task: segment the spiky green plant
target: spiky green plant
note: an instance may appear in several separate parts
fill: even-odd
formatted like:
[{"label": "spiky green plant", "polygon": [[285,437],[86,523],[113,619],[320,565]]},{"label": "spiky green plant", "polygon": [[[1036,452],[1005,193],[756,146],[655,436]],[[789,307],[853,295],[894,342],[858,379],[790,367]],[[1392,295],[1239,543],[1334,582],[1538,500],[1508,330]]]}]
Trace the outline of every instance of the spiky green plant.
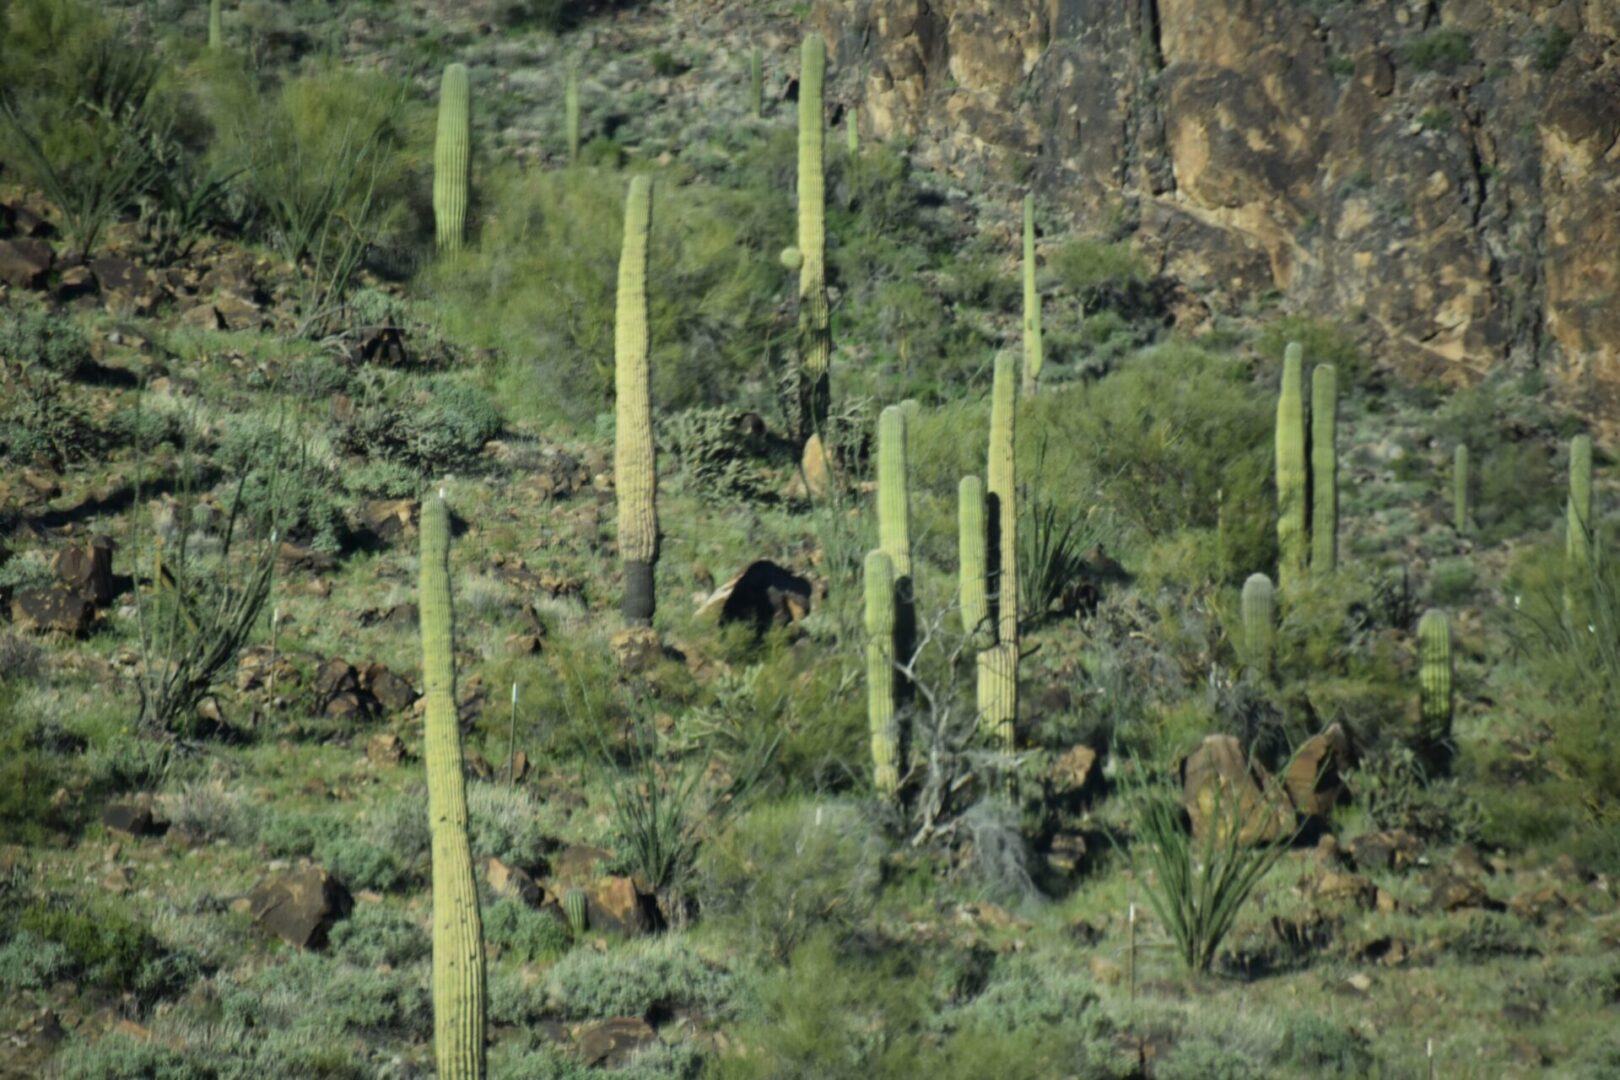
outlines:
[{"label": "spiky green plant", "polygon": [[1001,749],[1010,752],[1015,748],[1015,727],[1017,711],[1017,689],[1018,645],[1013,642],[995,644],[977,654],[977,702],[981,731]]},{"label": "spiky green plant", "polygon": [[751,115],[758,117],[763,116],[763,103],[764,99],[763,86],[763,68],[761,51],[756,48],[751,51],[749,59],[749,84],[750,88],[749,105]]},{"label": "spiky green plant", "polygon": [[1015,452],[1015,423],[1018,359],[1011,351],[1004,351],[995,360],[987,476],[991,521],[993,581],[992,600],[996,614],[997,642],[1017,644],[1019,627],[1017,517]]},{"label": "spiky green plant", "polygon": [[426,500],[422,508],[419,611],[423,655],[424,713],[424,755],[427,772],[432,869],[432,992],[435,1032],[435,1054],[440,1077],[462,1080],[484,1076],[486,989],[481,919],[468,832],[468,815],[459,724],[455,695],[454,638],[449,571],[450,517],[442,495]]},{"label": "spiky green plant", "polygon": [[1311,466],[1312,514],[1310,532],[1312,547],[1311,568],[1314,573],[1330,573],[1337,569],[1338,547],[1338,464],[1336,439],[1338,386],[1335,366],[1328,364],[1320,364],[1313,368],[1310,417],[1311,429]]},{"label": "spiky green plant", "polygon": [[825,240],[824,110],[825,44],[818,34],[808,34],[802,43],[798,111],[798,207],[799,299],[798,332],[800,359],[800,386],[795,435],[803,439],[824,429],[830,407],[829,369],[831,352],[830,317],[825,278]]},{"label": "spiky green plant", "polygon": [[582,936],[588,927],[586,895],[583,889],[575,887],[565,891],[562,898],[562,905],[571,933],[576,937]]},{"label": "spiky green plant", "polygon": [[468,199],[470,152],[470,87],[467,67],[461,63],[452,63],[446,66],[442,79],[434,162],[433,195],[437,248],[442,254],[460,251],[464,241]]},{"label": "spiky green plant", "polygon": [[1469,451],[1466,444],[1459,444],[1454,450],[1453,480],[1454,528],[1462,536],[1470,531],[1469,464]]},{"label": "spiky green plant", "polygon": [[896,569],[889,554],[882,549],[869,552],[864,563],[865,615],[869,727],[876,790],[885,797],[894,797],[899,787],[899,730],[896,712],[895,632],[896,628]]},{"label": "spiky green plant", "polygon": [[1581,579],[1585,576],[1592,557],[1592,467],[1593,447],[1590,435],[1582,434],[1574,437],[1570,442],[1569,487],[1567,511],[1566,551],[1569,571],[1572,578]]},{"label": "spiky green plant", "polygon": [[1024,363],[1023,374],[1025,393],[1033,393],[1043,365],[1041,304],[1036,282],[1036,261],[1034,195],[1026,194],[1023,201],[1023,295],[1024,299],[1023,332]]},{"label": "spiky green plant", "polygon": [[970,475],[962,478],[959,484],[958,522],[959,526],[959,599],[964,633],[981,645],[987,644],[994,635],[994,627],[991,622],[987,589],[989,574],[987,559],[988,534],[983,483],[979,477]]},{"label": "spiky green plant", "polygon": [[1276,482],[1278,505],[1278,537],[1279,543],[1278,586],[1286,596],[1305,575],[1308,557],[1308,517],[1303,386],[1303,350],[1299,343],[1291,342],[1286,346],[1276,422]]},{"label": "spiky green plant", "polygon": [[1452,642],[1449,618],[1442,610],[1430,608],[1424,612],[1418,623],[1418,643],[1420,667],[1420,714],[1422,719],[1421,742],[1430,749],[1444,745],[1450,739],[1453,711],[1453,671]]},{"label": "spiky green plant", "polygon": [[219,49],[223,47],[223,38],[221,0],[210,0],[208,30],[208,46],[212,49]]},{"label": "spiky green plant", "polygon": [[567,141],[568,159],[571,164],[578,163],[581,143],[580,94],[578,68],[570,66],[567,75],[565,90],[565,133]]},{"label": "spiky green plant", "polygon": [[650,178],[644,175],[631,178],[627,197],[622,251],[619,266],[615,331],[615,387],[616,393],[615,478],[618,512],[618,544],[624,566],[625,586],[622,611],[628,622],[650,625],[655,607],[654,568],[658,555],[659,533],[656,505],[656,474],[651,405],[646,283],[652,192]]},{"label": "spiky green plant", "polygon": [[1249,668],[1262,677],[1269,677],[1272,669],[1276,628],[1276,617],[1274,587],[1269,577],[1262,573],[1254,573],[1246,580],[1241,593],[1241,615],[1244,638],[1244,658]]}]

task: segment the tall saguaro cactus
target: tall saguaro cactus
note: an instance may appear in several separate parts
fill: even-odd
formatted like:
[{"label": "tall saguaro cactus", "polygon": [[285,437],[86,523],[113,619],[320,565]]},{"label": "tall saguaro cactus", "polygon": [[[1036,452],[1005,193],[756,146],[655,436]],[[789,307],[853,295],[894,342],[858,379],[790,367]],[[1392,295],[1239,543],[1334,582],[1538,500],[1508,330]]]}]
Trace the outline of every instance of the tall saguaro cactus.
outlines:
[{"label": "tall saguaro cactus", "polygon": [[654,567],[658,555],[659,533],[656,506],[656,475],[650,394],[650,375],[646,283],[652,194],[650,178],[644,175],[632,178],[627,195],[622,252],[619,265],[615,330],[615,387],[616,391],[615,482],[618,510],[618,544],[624,565],[625,587],[622,610],[625,618],[632,623],[650,624],[655,608]]},{"label": "tall saguaro cactus", "polygon": [[446,66],[442,79],[434,162],[433,201],[438,251],[445,253],[460,251],[464,240],[468,200],[470,153],[470,91],[468,69],[462,63],[452,63]]},{"label": "tall saguaro cactus", "polygon": [[1454,527],[1458,534],[1466,534],[1470,531],[1469,452],[1467,444],[1459,444],[1454,450],[1453,481]]},{"label": "tall saguaro cactus", "polygon": [[1246,580],[1241,593],[1241,618],[1243,627],[1245,662],[1259,677],[1269,678],[1272,668],[1276,627],[1275,597],[1273,585],[1269,577],[1262,573],[1254,573]]},{"label": "tall saguaro cactus", "polygon": [[570,65],[565,86],[565,133],[567,141],[568,159],[571,165],[579,161],[581,141],[580,98],[578,68]]},{"label": "tall saguaro cactus", "polygon": [[1036,261],[1034,207],[1034,196],[1027,193],[1023,201],[1023,293],[1024,299],[1023,332],[1024,363],[1023,376],[1025,393],[1033,393],[1043,365],[1043,349],[1040,299],[1036,283]]},{"label": "tall saguaro cactus", "polygon": [[1004,352],[996,357],[992,395],[991,424],[988,460],[988,492],[993,507],[992,536],[995,540],[993,601],[996,612],[997,641],[1017,643],[1019,619],[1015,445],[1015,422],[1018,360],[1012,352]]},{"label": "tall saguaro cactus", "polygon": [[959,528],[959,599],[964,633],[980,645],[988,644],[995,631],[991,623],[987,589],[989,574],[987,559],[988,536],[984,488],[980,477],[970,475],[962,478],[959,484],[958,522]]},{"label": "tall saguaro cactus", "polygon": [[449,1080],[476,1080],[484,1075],[486,988],[481,921],[470,847],[462,750],[455,698],[454,641],[448,558],[450,535],[449,513],[442,497],[428,499],[422,507],[419,609],[422,645],[425,712],[424,751],[427,772],[432,866],[432,993],[438,1075]]},{"label": "tall saguaro cactus", "polygon": [[869,725],[874,768],[874,785],[881,795],[893,797],[899,785],[899,735],[896,705],[895,633],[896,629],[896,570],[888,553],[880,549],[868,553],[864,566],[865,614]]},{"label": "tall saguaro cactus", "polygon": [[1420,667],[1420,713],[1422,721],[1421,740],[1430,750],[1444,745],[1450,739],[1453,710],[1452,676],[1453,672],[1452,643],[1449,619],[1442,610],[1430,608],[1423,613],[1418,626],[1418,644]]},{"label": "tall saguaro cactus", "polygon": [[222,8],[222,0],[210,0],[209,11],[208,36],[208,46],[212,49],[218,49],[223,47]]},{"label": "tall saguaro cactus", "polygon": [[801,439],[823,430],[830,406],[829,372],[831,351],[830,318],[825,278],[825,240],[824,110],[825,46],[821,36],[811,33],[802,43],[798,109],[798,234],[799,304],[800,398],[798,412]]},{"label": "tall saguaro cactus", "polygon": [[1015,747],[1015,725],[1017,709],[1017,681],[1018,647],[1015,642],[997,644],[979,652],[977,656],[977,705],[982,730],[1002,749],[1011,752]]},{"label": "tall saguaro cactus", "polygon": [[1335,366],[1321,363],[1313,369],[1310,413],[1312,508],[1310,532],[1312,545],[1311,570],[1317,573],[1331,573],[1337,568],[1338,548],[1338,464],[1336,439],[1338,386]]},{"label": "tall saguaro cactus", "polygon": [[891,558],[897,579],[908,579],[911,575],[910,510],[908,476],[908,435],[905,411],[900,405],[884,407],[879,418],[877,448],[877,500],[880,547]]},{"label": "tall saguaro cactus", "polygon": [[1589,435],[1582,434],[1573,437],[1570,446],[1569,483],[1566,546],[1568,568],[1574,580],[1579,582],[1589,568],[1592,555],[1591,543],[1593,522],[1592,513],[1592,441]]},{"label": "tall saguaro cactus", "polygon": [[1303,386],[1303,349],[1296,341],[1286,346],[1276,422],[1276,481],[1278,505],[1278,534],[1279,546],[1278,585],[1285,595],[1303,578],[1307,566],[1308,546],[1308,518]]}]

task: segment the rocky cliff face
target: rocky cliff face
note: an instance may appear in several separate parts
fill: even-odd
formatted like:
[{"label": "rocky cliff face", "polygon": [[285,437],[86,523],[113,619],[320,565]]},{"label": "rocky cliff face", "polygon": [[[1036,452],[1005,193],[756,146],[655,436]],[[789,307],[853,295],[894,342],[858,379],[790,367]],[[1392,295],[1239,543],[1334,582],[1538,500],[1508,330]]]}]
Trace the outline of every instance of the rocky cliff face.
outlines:
[{"label": "rocky cliff face", "polygon": [[1620,426],[1620,154],[1620,4],[1612,0],[1054,0],[819,0],[815,17],[832,45],[836,90],[876,136],[915,138],[917,153],[936,167],[967,174],[983,168],[1013,184],[1031,184],[1088,226],[1133,235],[1138,247],[1215,308],[1228,308],[1278,290],[1298,309],[1367,326],[1387,360],[1459,378],[1504,365],[1539,366],[1595,419]]}]

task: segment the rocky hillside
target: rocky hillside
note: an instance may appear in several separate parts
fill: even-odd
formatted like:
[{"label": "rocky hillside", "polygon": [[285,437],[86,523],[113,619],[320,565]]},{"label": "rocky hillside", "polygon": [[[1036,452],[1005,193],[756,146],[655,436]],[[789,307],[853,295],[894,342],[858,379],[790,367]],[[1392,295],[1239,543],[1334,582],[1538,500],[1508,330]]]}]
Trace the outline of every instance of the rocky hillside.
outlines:
[{"label": "rocky hillside", "polygon": [[[1573,404],[1612,432],[1620,386],[1620,262],[1620,8],[1603,0],[1391,0],[818,0],[813,18],[835,44],[836,92],[880,138],[916,138],[921,158],[945,170],[1030,184],[1099,232],[1128,235],[1169,274],[1218,311],[1255,304],[1281,293],[1291,306],[1358,319],[1383,357],[1406,368],[1468,380],[1498,368],[1542,367]],[[1198,321],[1204,305],[1182,307],[1179,317]]]}]

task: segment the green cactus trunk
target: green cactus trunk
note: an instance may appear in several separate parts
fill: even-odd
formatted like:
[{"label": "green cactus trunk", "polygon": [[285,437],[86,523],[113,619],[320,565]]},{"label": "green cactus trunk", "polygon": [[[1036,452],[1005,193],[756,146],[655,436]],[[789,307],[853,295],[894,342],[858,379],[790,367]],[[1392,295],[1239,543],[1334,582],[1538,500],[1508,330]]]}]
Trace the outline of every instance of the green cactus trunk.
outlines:
[{"label": "green cactus trunk", "polygon": [[1041,306],[1036,280],[1035,216],[1033,195],[1026,195],[1023,201],[1023,278],[1024,300],[1023,335],[1024,360],[1023,377],[1025,394],[1033,394],[1043,365]]},{"label": "green cactus trunk", "polygon": [[1017,684],[1018,646],[1014,643],[1002,643],[981,651],[977,657],[977,702],[981,728],[984,734],[1001,749],[1010,752],[1015,749],[1015,727],[1017,708]]},{"label": "green cactus trunk", "polygon": [[481,918],[471,856],[462,751],[455,696],[454,641],[448,558],[450,537],[449,514],[442,497],[427,499],[421,510],[420,609],[425,713],[424,752],[427,773],[432,865],[432,991],[438,1076],[450,1080],[465,1080],[484,1076],[485,1000],[486,990]]},{"label": "green cactus trunk", "polygon": [[565,87],[565,132],[567,143],[568,159],[571,164],[576,164],[580,158],[581,138],[580,95],[578,69],[570,66]]},{"label": "green cactus trunk", "polygon": [[1308,516],[1303,387],[1303,351],[1299,343],[1290,343],[1286,347],[1276,423],[1276,482],[1278,505],[1278,539],[1279,543],[1278,586],[1285,596],[1301,581],[1306,571],[1308,556]]},{"label": "green cactus trunk", "polygon": [[1566,552],[1569,572],[1573,580],[1581,582],[1589,572],[1592,555],[1592,468],[1593,448],[1590,436],[1583,434],[1574,437],[1570,444],[1569,489],[1567,512]]},{"label": "green cactus trunk", "polygon": [[908,446],[906,414],[900,405],[884,407],[879,418],[877,448],[877,500],[880,548],[891,558],[897,579],[908,579],[911,575],[910,513],[908,475]]},{"label": "green cactus trunk", "polygon": [[795,436],[805,439],[824,430],[830,408],[829,376],[831,351],[830,317],[825,278],[825,239],[824,110],[825,47],[820,35],[810,34],[803,40],[798,109],[798,197],[799,321],[800,383]]},{"label": "green cactus trunk", "polygon": [[437,247],[441,253],[453,254],[461,249],[464,242],[468,201],[470,159],[470,91],[468,70],[464,64],[454,62],[446,67],[442,78],[434,162],[433,197]]},{"label": "green cactus trunk", "polygon": [[897,690],[895,662],[896,604],[896,577],[894,564],[888,553],[882,550],[874,550],[867,555],[864,566],[866,646],[869,720],[875,789],[884,796],[893,798],[899,788],[899,729],[896,710]]},{"label": "green cactus trunk", "polygon": [[764,97],[762,56],[760,50],[756,48],[751,51],[749,61],[749,84],[750,88],[749,105],[751,115],[757,118],[763,116],[763,107]]},{"label": "green cactus trunk", "polygon": [[655,609],[654,566],[658,557],[659,533],[656,505],[656,474],[651,405],[646,283],[651,207],[651,179],[643,175],[631,179],[626,204],[623,242],[618,279],[615,333],[615,389],[616,393],[615,480],[618,514],[618,545],[624,565],[625,587],[622,610],[626,620],[635,624],[650,625]]},{"label": "green cactus trunk", "polygon": [[1419,737],[1425,749],[1432,751],[1445,745],[1450,740],[1453,711],[1453,674],[1452,643],[1449,619],[1444,612],[1437,609],[1428,609],[1421,617],[1418,627],[1418,643],[1420,666],[1420,712],[1422,725]]},{"label": "green cactus trunk", "polygon": [[1241,593],[1241,615],[1244,637],[1244,659],[1250,669],[1263,679],[1269,679],[1273,668],[1276,626],[1275,591],[1269,577],[1262,573],[1254,573],[1246,580]]},{"label": "green cactus trunk", "polygon": [[991,523],[993,583],[991,602],[995,612],[997,642],[1017,644],[1019,625],[1015,443],[1015,422],[1018,360],[1012,352],[1002,352],[995,360],[988,462],[988,513]]},{"label": "green cactus trunk", "polygon": [[223,47],[222,9],[221,0],[210,0],[208,30],[208,45],[210,49],[219,49]]},{"label": "green cactus trunk", "polygon": [[1314,573],[1331,573],[1337,569],[1338,547],[1338,468],[1336,438],[1337,414],[1337,380],[1334,365],[1322,364],[1313,368],[1310,417],[1311,421],[1311,483],[1312,513],[1310,533],[1312,547],[1311,568]]},{"label": "green cactus trunk", "polygon": [[979,476],[965,476],[960,480],[958,513],[959,535],[959,597],[964,633],[980,648],[988,645],[994,637],[995,631],[990,615],[987,587],[989,576],[987,557],[988,532],[983,484]]},{"label": "green cactus trunk", "polygon": [[571,932],[576,938],[583,935],[588,928],[586,895],[583,889],[575,887],[565,891],[562,898],[562,906]]},{"label": "green cactus trunk", "polygon": [[1454,450],[1453,480],[1454,526],[1458,535],[1466,535],[1470,530],[1470,499],[1469,452],[1466,444],[1460,444]]},{"label": "green cactus trunk", "polygon": [[846,146],[849,157],[853,160],[859,156],[860,144],[858,117],[857,111],[852,107],[846,111]]}]

